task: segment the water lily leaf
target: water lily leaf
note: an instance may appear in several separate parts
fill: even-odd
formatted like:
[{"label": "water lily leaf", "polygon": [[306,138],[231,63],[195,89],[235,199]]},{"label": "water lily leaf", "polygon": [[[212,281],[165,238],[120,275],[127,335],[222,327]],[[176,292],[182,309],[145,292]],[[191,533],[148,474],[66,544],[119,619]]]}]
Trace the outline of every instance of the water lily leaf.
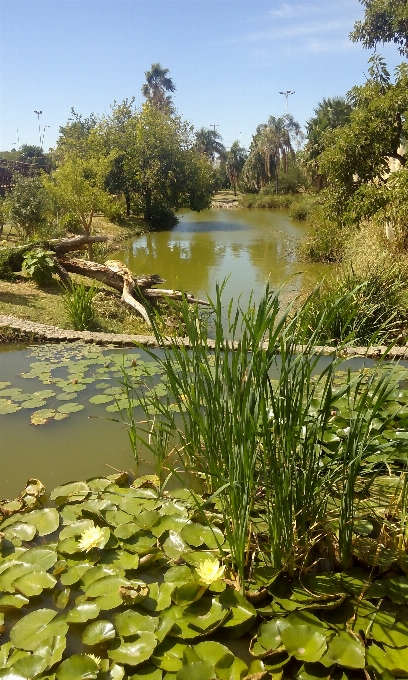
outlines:
[{"label": "water lily leaf", "polygon": [[32,678],[39,675],[47,666],[47,662],[44,658],[37,654],[31,654],[19,659],[12,664],[12,671],[13,677],[16,676],[26,678]]},{"label": "water lily leaf", "polygon": [[134,520],[133,516],[121,510],[108,510],[104,515],[107,522],[112,525],[118,527],[119,525],[128,523]]},{"label": "water lily leaf", "polygon": [[60,413],[67,414],[77,412],[84,409],[84,405],[73,402],[69,402],[71,403],[64,404],[58,407],[58,412]]},{"label": "water lily leaf", "polygon": [[179,566],[172,567],[165,572],[164,577],[164,581],[167,582],[177,584],[182,584],[192,580],[192,572],[189,566],[183,565]]},{"label": "water lily leaf", "polygon": [[135,516],[135,520],[140,527],[145,530],[151,529],[151,528],[159,518],[160,516],[159,512],[155,510],[144,510],[144,511]]},{"label": "water lily leaf", "polygon": [[53,588],[57,582],[55,578],[47,572],[35,571],[23,575],[13,581],[12,586],[17,590],[27,597],[35,596],[40,594],[45,589]]},{"label": "water lily leaf", "polygon": [[29,400],[21,402],[20,404],[21,408],[31,409],[35,408],[39,408],[45,405],[46,404],[46,400],[38,397],[37,398],[33,398]]},{"label": "water lily leaf", "polygon": [[2,590],[7,591],[13,592],[12,584],[14,580],[26,573],[31,572],[36,568],[29,564],[18,561],[12,560],[8,563],[5,563],[5,567],[3,571],[0,576],[0,586]]},{"label": "water lily leaf", "polygon": [[4,401],[0,402],[0,414],[8,414],[16,412],[21,409],[21,406],[17,404],[10,401],[5,402]]},{"label": "water lily leaf", "polygon": [[394,602],[398,604],[404,604],[408,599],[408,576],[397,576],[387,579],[385,584],[388,597]]},{"label": "water lily leaf", "polygon": [[211,633],[224,623],[226,619],[230,614],[230,610],[221,604],[217,599],[208,597],[204,597],[186,607],[182,607],[174,606],[164,612],[162,616],[162,620],[173,621],[169,635],[176,637],[180,637],[186,640],[190,639]]},{"label": "water lily leaf", "polygon": [[59,590],[55,590],[53,596],[54,605],[58,609],[66,609],[69,603],[71,592],[70,588],[66,587]]},{"label": "water lily leaf", "polygon": [[28,513],[25,516],[26,521],[36,526],[39,536],[49,535],[58,529],[60,520],[58,511],[54,508],[46,508],[39,510],[32,510]]},{"label": "water lily leaf", "polygon": [[[316,663],[317,664],[309,663],[304,663],[296,677],[297,680],[327,680],[327,669],[320,664]],[[346,675],[345,677],[344,673],[341,680],[347,680]]]},{"label": "water lily leaf", "polygon": [[0,381],[0,390],[2,390],[3,392],[4,388],[5,388],[11,385],[11,383],[6,381]]},{"label": "water lily leaf", "polygon": [[107,394],[101,394],[93,396],[89,400],[89,402],[93,404],[101,404],[105,403],[112,402],[114,398],[114,396]]},{"label": "water lily leaf", "polygon": [[95,603],[97,604],[101,611],[107,611],[115,609],[123,604],[123,600],[119,589],[99,597],[95,599]]},{"label": "water lily leaf", "polygon": [[394,615],[390,615],[385,612],[379,611],[370,630],[370,635],[375,641],[383,643],[388,646],[395,647],[403,647],[408,646],[408,624],[400,621],[394,624]]},{"label": "water lily leaf", "polygon": [[14,397],[14,396],[19,394],[22,392],[22,388],[8,388],[10,389],[5,389],[1,390],[0,394],[0,398],[9,397]]},{"label": "water lily leaf", "polygon": [[55,416],[56,411],[52,409],[41,409],[32,413],[30,419],[32,424],[36,426],[42,425],[47,423],[51,419]]},{"label": "water lily leaf", "polygon": [[315,662],[320,660],[327,648],[326,640],[325,636],[319,633],[306,625],[290,625],[282,629],[281,634],[283,644],[288,654],[300,660],[310,662]]},{"label": "water lily leaf", "polygon": [[176,559],[186,552],[189,548],[185,541],[181,538],[179,534],[173,531],[169,531],[169,536],[163,544],[163,548],[166,555],[171,559]]},{"label": "water lily leaf", "polygon": [[72,585],[78,582],[82,577],[85,572],[93,566],[93,564],[89,562],[82,562],[68,568],[66,572],[61,575],[60,580],[63,585]]},{"label": "water lily leaf", "polygon": [[86,644],[92,646],[113,638],[116,637],[116,631],[113,625],[110,621],[104,620],[99,620],[94,622],[93,622],[86,627],[82,635],[82,641]]},{"label": "water lily leaf", "polygon": [[110,649],[107,656],[117,663],[135,666],[149,659],[157,644],[157,640],[153,633],[142,631],[137,641],[125,643],[118,641],[115,647]]},{"label": "water lily leaf", "polygon": [[36,527],[30,524],[25,522],[20,522],[18,521],[10,525],[5,528],[4,533],[6,539],[12,542],[15,538],[19,539],[23,541],[31,541],[34,537],[36,533]]},{"label": "water lily leaf", "polygon": [[173,640],[169,638],[167,638],[157,646],[151,658],[152,663],[163,670],[171,673],[175,673],[183,666],[183,656],[187,646],[187,644]]},{"label": "water lily leaf", "polygon": [[72,394],[70,393],[62,392],[56,396],[56,399],[59,401],[71,401],[72,399]]},{"label": "water lily leaf", "polygon": [[114,623],[118,632],[121,637],[128,637],[136,635],[141,631],[153,633],[155,632],[157,620],[147,615],[141,614],[133,610],[129,609],[119,614],[114,615]]},{"label": "water lily leaf", "polygon": [[347,631],[340,631],[336,636],[329,641],[328,646],[328,652],[319,660],[326,666],[330,666],[335,663],[348,668],[359,668],[363,669],[365,666],[365,649],[362,643],[351,633]]},{"label": "water lily leaf", "polygon": [[58,505],[66,502],[70,503],[74,502],[78,502],[85,499],[88,495],[90,491],[89,485],[82,481],[77,482],[71,482],[57,487],[50,493],[50,499],[54,501]]},{"label": "water lily leaf", "polygon": [[170,607],[172,601],[171,597],[175,586],[174,584],[163,582],[159,587],[159,583],[150,583],[148,589],[148,593],[141,603],[141,606],[146,609],[157,612],[162,611]]},{"label": "water lily leaf", "polygon": [[173,591],[172,597],[175,603],[181,606],[186,605],[192,603],[198,599],[206,591],[206,587],[201,586],[199,582],[190,581],[190,582],[177,586]]},{"label": "water lily leaf", "polygon": [[29,603],[29,599],[20,594],[8,594],[4,595],[0,595],[0,611],[5,611],[15,609],[20,609],[25,606]]},{"label": "water lily leaf", "polygon": [[244,597],[238,592],[231,588],[229,588],[220,594],[219,601],[223,606],[230,609],[230,614],[222,628],[227,632],[229,636],[235,637],[243,635],[251,626],[255,620],[257,615],[254,606]]},{"label": "water lily leaf", "polygon": [[78,604],[73,608],[66,614],[65,619],[68,623],[84,623],[89,620],[95,618],[99,615],[100,609],[97,603],[93,602],[83,602]]},{"label": "water lily leaf", "polygon": [[183,665],[176,675],[176,680],[211,680],[216,677],[214,666],[208,662],[203,660]]},{"label": "water lily leaf", "polygon": [[66,638],[64,634],[60,636],[56,636],[50,640],[46,642],[42,643],[35,649],[34,653],[39,656],[43,658],[46,662],[46,666],[50,668],[56,663],[60,661],[65,650],[66,646]]},{"label": "water lily leaf", "polygon": [[62,529],[59,535],[60,540],[74,536],[78,536],[82,534],[86,530],[94,526],[93,520],[89,519],[80,519],[74,521]]},{"label": "water lily leaf", "polygon": [[114,535],[118,538],[123,539],[127,539],[133,536],[139,532],[139,526],[133,522],[127,522],[116,527],[114,531]]},{"label": "water lily leaf", "polygon": [[72,555],[76,553],[81,552],[79,548],[78,542],[75,538],[71,536],[62,540],[58,542],[57,548],[59,553],[67,554],[68,555]]},{"label": "water lily leaf", "polygon": [[33,651],[39,644],[43,640],[52,637],[48,632],[50,622],[56,617],[57,612],[50,609],[39,609],[29,613],[19,620],[13,627],[10,632],[10,640],[15,647],[29,651]]},{"label": "water lily leaf", "polygon": [[159,668],[152,666],[148,666],[141,669],[135,674],[129,676],[129,680],[162,680],[162,672]]},{"label": "water lily leaf", "polygon": [[261,657],[266,656],[278,649],[282,648],[282,639],[281,634],[282,630],[290,625],[284,618],[274,618],[269,622],[261,625],[257,637],[252,640],[249,652],[255,656]]},{"label": "water lily leaf", "polygon": [[98,674],[98,667],[95,661],[87,655],[81,655],[77,654],[65,659],[58,668],[56,675],[57,680],[89,680],[96,679]]}]

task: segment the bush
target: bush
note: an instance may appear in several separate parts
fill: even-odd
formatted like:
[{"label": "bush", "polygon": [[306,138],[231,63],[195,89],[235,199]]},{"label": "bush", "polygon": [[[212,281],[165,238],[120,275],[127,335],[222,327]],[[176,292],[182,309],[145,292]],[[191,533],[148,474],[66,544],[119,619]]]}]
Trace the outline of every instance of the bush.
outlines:
[{"label": "bush", "polygon": [[50,285],[52,281],[52,274],[56,271],[55,254],[53,251],[47,251],[41,248],[34,248],[23,256],[22,270],[25,275],[31,278],[40,286]]},{"label": "bush", "polygon": [[64,214],[60,217],[59,224],[65,232],[69,232],[75,234],[83,234],[84,232],[83,226],[80,218],[77,214],[68,212]]},{"label": "bush", "polygon": [[304,199],[300,198],[293,202],[289,209],[289,216],[295,221],[305,221],[309,219],[312,209],[312,203],[309,198]]},{"label": "bush", "polygon": [[311,231],[299,245],[298,250],[298,256],[300,260],[315,262],[341,262],[343,258],[346,243],[350,235],[350,228],[343,227],[339,224],[331,221],[324,217],[320,206],[313,208],[310,214],[309,219],[312,225]]},{"label": "bush", "polygon": [[373,344],[385,344],[391,341],[406,342],[408,319],[408,301],[406,292],[408,280],[408,273],[397,263],[395,264],[384,259],[371,264],[357,272],[352,265],[345,269],[335,278],[323,281],[318,290],[313,293],[309,311],[308,325],[310,334],[314,333],[318,322],[325,310],[332,310],[329,323],[322,325],[319,340],[320,344],[335,345],[346,340],[352,340],[354,344],[368,345]]},{"label": "bush", "polygon": [[4,202],[4,205],[10,225],[15,228],[20,237],[27,239],[38,233],[41,228],[47,223],[50,207],[50,201],[49,196],[42,182],[41,176],[37,175],[25,177],[16,173],[13,179],[12,191],[7,196]]},{"label": "bush", "polygon": [[104,207],[104,213],[106,218],[112,222],[116,223],[120,223],[126,216],[126,207],[123,201],[113,198],[111,200],[107,201],[107,203]]},{"label": "bush", "polygon": [[63,297],[64,306],[70,321],[75,329],[80,331],[88,329],[95,320],[93,301],[98,290],[93,286],[87,288],[81,283],[73,283],[71,290],[66,288]]}]

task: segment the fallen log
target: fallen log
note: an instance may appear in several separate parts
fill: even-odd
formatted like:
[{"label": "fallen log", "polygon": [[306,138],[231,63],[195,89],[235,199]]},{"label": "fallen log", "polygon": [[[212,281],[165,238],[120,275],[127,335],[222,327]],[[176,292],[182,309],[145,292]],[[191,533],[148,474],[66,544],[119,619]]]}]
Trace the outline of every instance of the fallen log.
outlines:
[{"label": "fallen log", "polygon": [[76,236],[57,239],[53,239],[47,242],[45,242],[48,247],[59,255],[67,252],[85,249],[89,243],[99,243],[108,241],[108,237],[104,236],[95,236],[80,235]]},{"label": "fallen log", "polygon": [[143,318],[147,324],[151,325],[148,313],[143,303],[150,299],[167,298],[178,300],[186,299],[188,303],[209,306],[208,302],[197,299],[192,295],[181,291],[156,289],[151,287],[165,282],[159,275],[134,276],[130,270],[122,263],[116,260],[108,261],[104,264],[75,258],[59,257],[56,262],[67,272],[78,274],[100,281],[106,285],[120,292],[122,301]]}]

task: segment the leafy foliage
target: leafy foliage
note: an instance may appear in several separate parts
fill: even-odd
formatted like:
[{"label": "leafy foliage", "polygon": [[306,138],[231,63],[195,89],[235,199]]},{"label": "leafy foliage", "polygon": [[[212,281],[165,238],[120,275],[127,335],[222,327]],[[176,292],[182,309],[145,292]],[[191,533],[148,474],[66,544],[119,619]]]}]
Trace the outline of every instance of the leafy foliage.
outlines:
[{"label": "leafy foliage", "polygon": [[174,92],[176,88],[171,78],[168,77],[169,69],[163,69],[160,63],[153,63],[149,71],[145,72],[146,82],[142,87],[142,93],[149,103],[159,110],[165,110],[170,113],[174,113],[171,95],[165,94],[168,92]]},{"label": "leafy foliage", "polygon": [[24,274],[30,277],[39,285],[49,285],[52,281],[52,274],[56,272],[55,253],[52,251],[47,251],[40,248],[34,248],[24,255],[22,266],[22,270]]},{"label": "leafy foliage", "polygon": [[93,286],[87,288],[83,283],[72,283],[71,289],[66,289],[63,298],[63,303],[70,321],[75,330],[88,330],[94,320],[93,300],[98,290]]},{"label": "leafy foliage", "polygon": [[4,206],[6,211],[7,219],[16,230],[20,237],[26,239],[32,238],[36,233],[40,232],[47,220],[49,214],[50,204],[49,197],[43,184],[41,176],[36,174],[25,177],[15,172],[13,180],[13,185],[12,190],[8,195],[4,201]]},{"label": "leafy foliage", "polygon": [[405,56],[408,56],[408,8],[405,0],[359,0],[365,6],[365,13],[364,20],[356,22],[353,31],[350,36],[354,42],[361,41],[366,48],[376,48],[378,43],[387,43],[392,42],[397,45],[400,53]]}]

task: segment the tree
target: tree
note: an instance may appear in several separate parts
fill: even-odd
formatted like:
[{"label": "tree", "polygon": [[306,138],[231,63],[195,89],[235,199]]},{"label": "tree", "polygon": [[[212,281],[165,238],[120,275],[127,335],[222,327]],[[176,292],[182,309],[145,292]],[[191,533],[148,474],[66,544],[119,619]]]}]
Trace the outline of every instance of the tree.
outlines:
[{"label": "tree", "polygon": [[[91,233],[92,223],[95,212],[103,209],[107,196],[104,186],[106,177],[111,161],[110,157],[102,152],[100,138],[95,130],[89,134],[87,142],[88,152],[85,157],[81,152],[77,153],[75,149],[65,152],[63,160],[51,176],[43,178],[43,182],[59,208],[75,214],[80,218],[84,232],[88,237]],[[89,259],[92,259],[92,243],[88,243],[88,250]]]},{"label": "tree", "polygon": [[376,48],[378,43],[388,43],[393,42],[398,45],[398,49],[401,55],[408,57],[408,4],[407,0],[359,0],[361,4],[365,6],[365,13],[364,20],[356,22],[350,37],[354,42],[361,41],[366,48]]},{"label": "tree", "polygon": [[326,198],[326,212],[332,219],[341,223],[357,224],[361,219],[371,217],[391,199],[391,193],[382,190],[388,183],[392,174],[390,170],[390,159],[396,159],[400,168],[406,165],[406,153],[403,146],[408,134],[408,64],[403,64],[396,68],[395,83],[391,82],[388,72],[382,59],[376,55],[370,59],[370,79],[362,86],[353,88],[347,97],[354,107],[348,123],[325,134],[325,149],[319,158],[319,170],[327,175],[329,188]]},{"label": "tree", "polygon": [[111,193],[121,193],[125,199],[126,207],[126,216],[130,216],[132,197],[136,190],[136,185],[132,172],[127,171],[132,167],[130,156],[132,147],[132,139],[129,138],[130,130],[129,122],[137,113],[134,107],[134,97],[130,101],[126,99],[121,104],[113,103],[111,116],[107,119],[103,119],[101,123],[102,134],[103,134],[106,153],[111,155],[111,164],[105,180],[105,188]]},{"label": "tree", "polygon": [[195,136],[196,141],[195,143],[197,150],[201,153],[205,154],[210,161],[213,163],[217,154],[222,160],[225,156],[226,151],[224,145],[222,142],[222,137],[217,131],[203,127],[196,131]]},{"label": "tree", "polygon": [[6,197],[4,201],[4,208],[8,220],[20,235],[26,239],[31,238],[34,234],[39,232],[46,223],[49,214],[50,204],[49,197],[46,190],[43,185],[41,176],[37,174],[25,176],[15,172],[13,179],[12,190]]},{"label": "tree", "polygon": [[321,189],[325,186],[327,179],[319,170],[319,164],[318,160],[325,147],[324,139],[326,131],[334,129],[347,123],[349,120],[352,109],[351,104],[341,97],[335,97],[333,98],[323,99],[314,110],[315,116],[308,120],[306,124],[306,135],[307,141],[302,155],[303,164],[317,189]]},{"label": "tree", "polygon": [[204,155],[197,152],[192,134],[192,128],[178,117],[170,114],[168,110],[145,104],[140,111],[131,116],[126,125],[127,150],[123,165],[124,172],[131,182],[142,213],[146,221],[157,225],[173,219],[176,211],[182,207],[189,207],[194,210],[201,210],[209,206],[213,183],[212,169]]},{"label": "tree", "polygon": [[169,69],[163,69],[160,63],[153,63],[149,71],[145,72],[146,82],[142,87],[142,95],[156,108],[162,110],[166,110],[173,113],[172,97],[170,95],[166,95],[166,92],[174,92],[176,88],[171,78],[168,77]]},{"label": "tree", "polygon": [[234,190],[234,196],[238,195],[236,189],[238,181],[246,160],[247,154],[244,148],[241,147],[238,141],[235,141],[232,145],[230,150],[227,154],[226,163],[226,171],[230,182]]}]

